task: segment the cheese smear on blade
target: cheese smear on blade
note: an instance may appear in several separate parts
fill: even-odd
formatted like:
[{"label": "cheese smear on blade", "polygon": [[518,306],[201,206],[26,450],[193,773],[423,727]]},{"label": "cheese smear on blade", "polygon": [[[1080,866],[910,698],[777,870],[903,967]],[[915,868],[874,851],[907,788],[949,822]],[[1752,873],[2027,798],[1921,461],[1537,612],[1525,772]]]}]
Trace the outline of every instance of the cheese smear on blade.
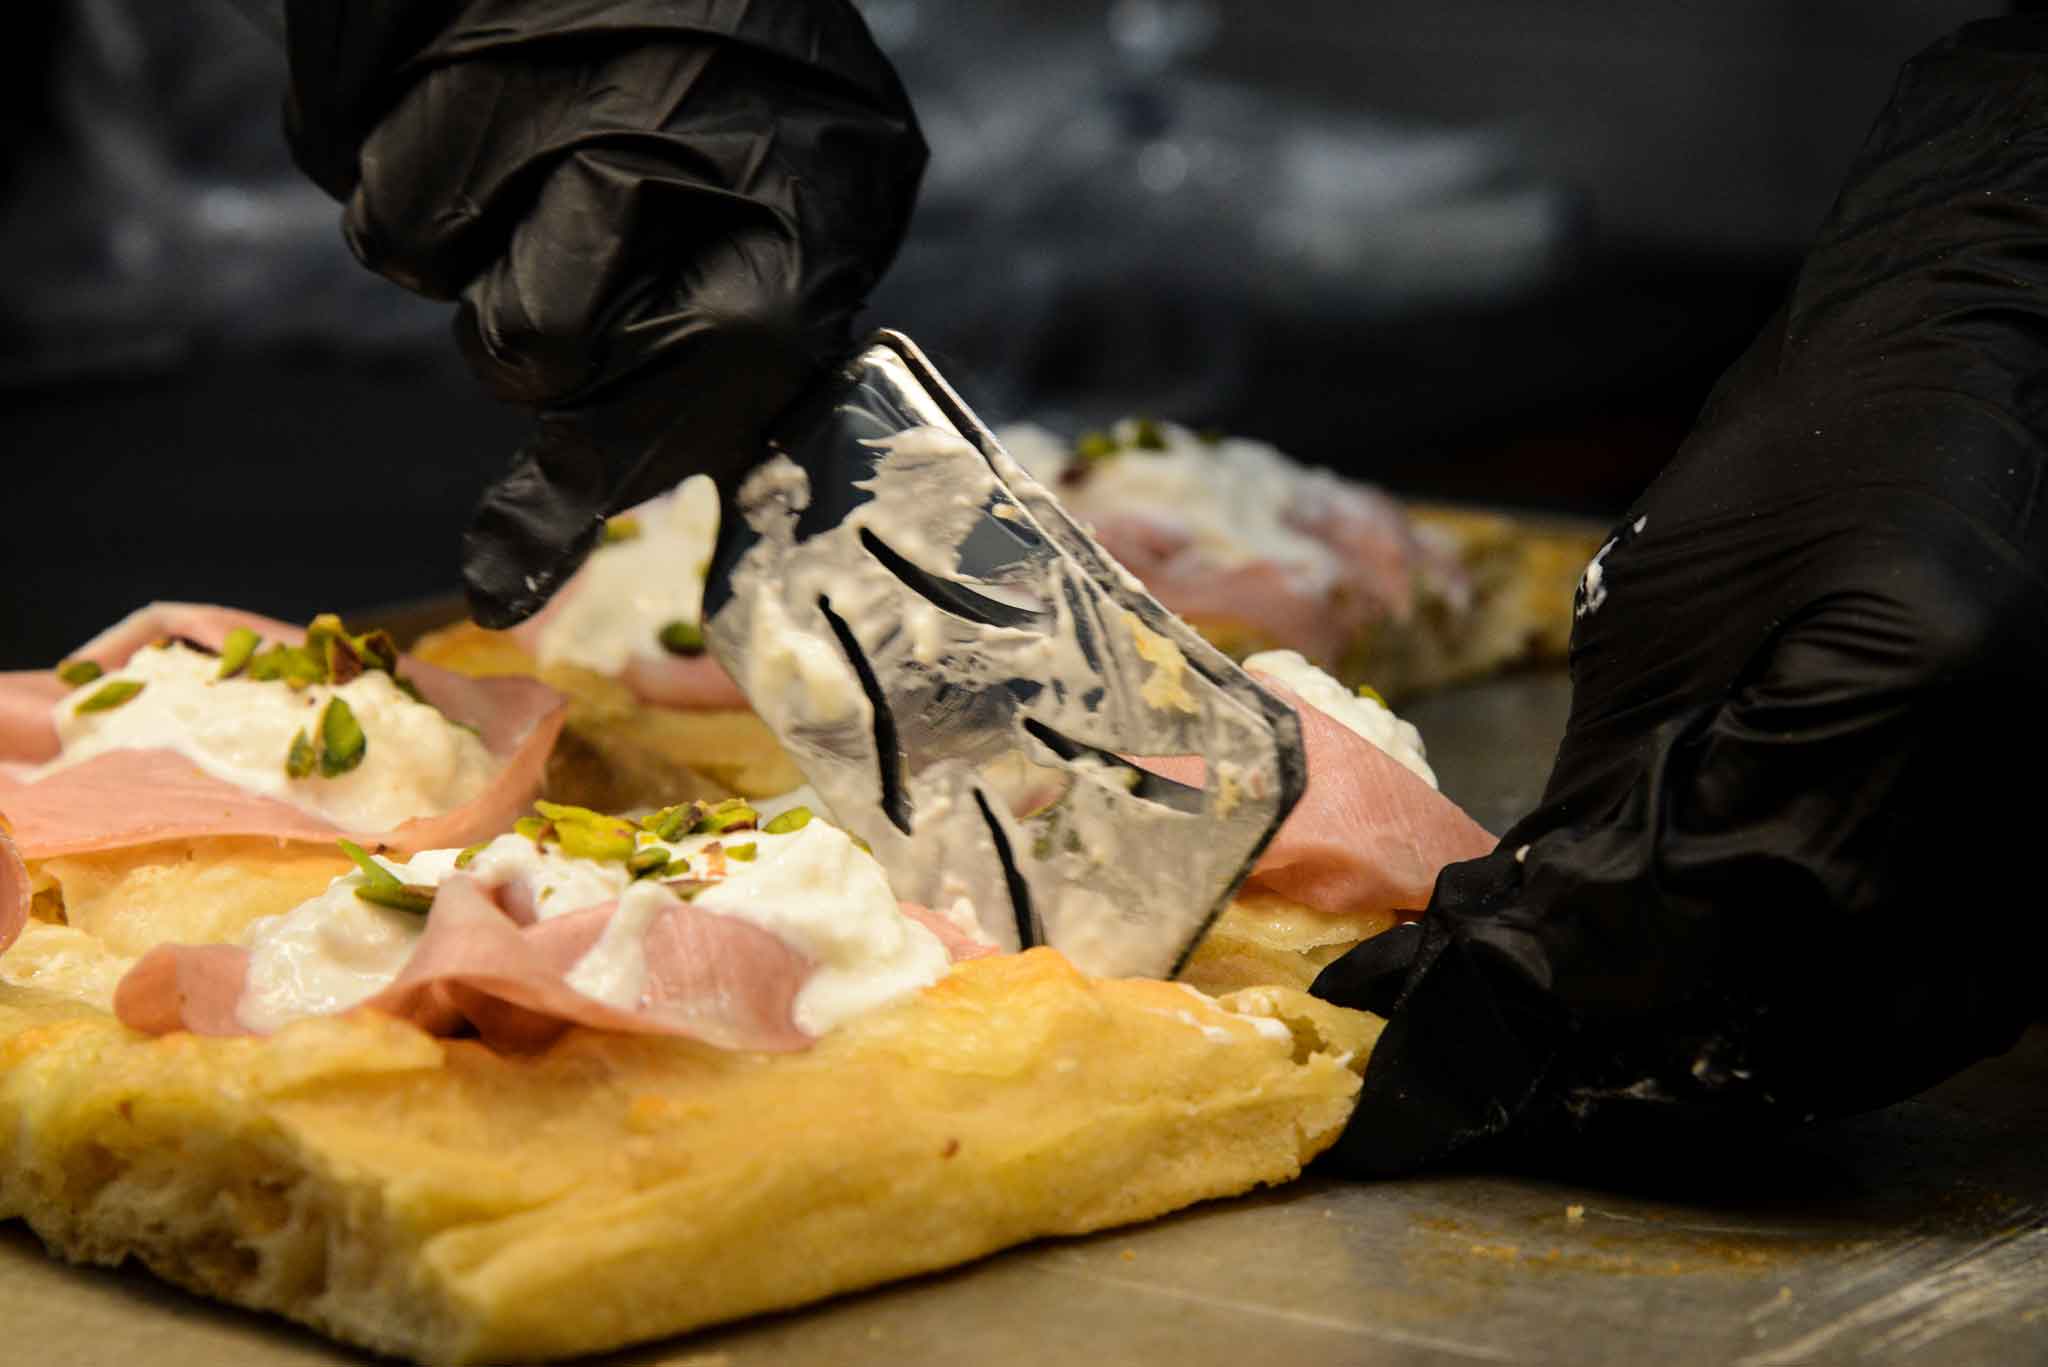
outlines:
[{"label": "cheese smear on blade", "polygon": [[[242,789],[280,800],[353,831],[384,831],[417,817],[439,815],[472,801],[489,785],[500,764],[476,735],[403,692],[386,673],[368,670],[344,685],[313,684],[296,690],[277,680],[218,679],[219,659],[176,642],[137,651],[124,666],[74,690],[51,712],[63,751],[30,774],[35,779],[115,750],[166,749],[177,752],[209,774]],[[288,777],[285,766],[295,736],[303,732],[317,744],[323,712],[332,697],[344,700],[368,741],[362,760],[352,771],[335,776]],[[79,704],[110,683],[139,682],[142,690],[127,701],[106,710],[79,712]]]},{"label": "cheese smear on blade", "polygon": [[579,574],[576,589],[540,629],[537,654],[542,665],[571,664],[609,675],[620,674],[634,657],[660,659],[666,654],[659,641],[660,630],[671,623],[699,624],[704,580],[716,541],[720,515],[716,487],[708,476],[698,475],[628,514],[637,529],[635,536],[596,548]]},{"label": "cheese smear on blade", "polygon": [[[794,1024],[814,1036],[938,980],[951,960],[934,932],[904,915],[878,864],[835,826],[816,818],[792,833],[745,831],[682,837],[667,843],[642,834],[638,849],[662,849],[691,866],[679,879],[724,874],[691,903],[698,910],[743,920],[774,935],[817,966],[795,1000]],[[425,917],[368,904],[355,895],[364,877],[353,872],[290,912],[254,922],[242,938],[251,960],[238,1015],[250,1029],[268,1032],[301,1017],[344,1010],[374,995],[398,976],[424,929]],[[479,850],[463,869],[506,907],[540,921],[610,902],[618,904],[601,937],[566,974],[567,985],[598,1001],[629,1011],[639,1005],[648,987],[645,935],[661,915],[684,904],[658,877],[635,881],[622,862],[570,856],[518,834],[506,834]],[[456,851],[428,851],[406,863],[378,860],[405,883],[434,886],[455,871]],[[729,850],[753,845],[753,859],[731,857]]]},{"label": "cheese smear on blade", "polygon": [[1377,699],[1352,692],[1295,651],[1268,651],[1251,655],[1242,662],[1247,671],[1271,676],[1335,721],[1364,738],[1434,788],[1439,784],[1427,762],[1420,731]]}]

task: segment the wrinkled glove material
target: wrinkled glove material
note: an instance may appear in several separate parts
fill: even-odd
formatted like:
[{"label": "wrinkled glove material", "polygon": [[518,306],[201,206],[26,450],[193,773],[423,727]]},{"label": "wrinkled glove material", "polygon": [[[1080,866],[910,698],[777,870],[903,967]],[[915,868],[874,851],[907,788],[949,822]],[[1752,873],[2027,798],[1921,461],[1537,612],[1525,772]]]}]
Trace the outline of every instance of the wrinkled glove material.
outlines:
[{"label": "wrinkled glove material", "polygon": [[1323,971],[1316,992],[1391,1015],[1337,1161],[1358,1173],[1398,1172],[1472,1144],[1757,1130],[1891,1103],[2008,1046],[2038,1010],[2048,903],[2035,865],[2048,681],[2048,530],[2040,508],[2048,403],[2048,30],[2039,19],[1974,24],[1907,65],[1781,311],[1715,390],[1688,442],[1620,523],[1579,592],[1572,650],[1573,710],[1544,798],[1488,858],[1447,868],[1420,923],[1364,944]]},{"label": "wrinkled glove material", "polygon": [[464,545],[464,577],[478,621],[505,626],[535,611],[586,555],[604,517],[703,471],[728,484],[757,455],[763,430],[816,372],[849,349],[853,318],[900,245],[926,150],[899,81],[847,0],[464,0],[289,0],[292,89],[285,120],[295,154],[311,176],[345,203],[344,234],[362,262],[411,290],[459,302],[454,330],[469,365],[492,393],[537,409],[539,427],[505,478],[486,493]]}]

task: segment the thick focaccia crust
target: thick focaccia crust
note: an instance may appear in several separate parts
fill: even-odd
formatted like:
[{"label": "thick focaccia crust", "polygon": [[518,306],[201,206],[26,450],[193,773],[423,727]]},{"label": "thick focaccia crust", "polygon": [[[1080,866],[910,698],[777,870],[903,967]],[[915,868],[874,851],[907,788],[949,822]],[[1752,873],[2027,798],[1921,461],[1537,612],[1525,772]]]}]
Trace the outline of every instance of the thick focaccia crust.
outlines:
[{"label": "thick focaccia crust", "polygon": [[679,1039],[630,1038],[577,1030],[539,1056],[499,1057],[475,1042],[438,1040],[373,1013],[303,1022],[269,1039],[142,1038],[88,1007],[44,991],[0,986],[0,1216],[23,1216],[52,1249],[79,1262],[137,1258],[170,1281],[240,1304],[281,1312],[347,1341],[436,1364],[582,1354],[953,1265],[1037,1236],[1092,1231],[1291,1178],[1346,1122],[1379,1020],[1275,988],[1240,994],[1230,1005],[1287,1023],[1278,1040],[1180,984],[1088,981],[1051,950],[963,963],[937,985],[792,1055],[729,1054]]},{"label": "thick focaccia crust", "polygon": [[571,665],[544,669],[513,637],[462,622],[427,633],[408,648],[414,658],[471,676],[512,675],[537,677],[571,699],[564,735],[549,766],[545,786],[549,797],[606,811],[669,803],[699,796],[769,796],[796,788],[804,779],[764,723],[748,709],[677,709],[641,704],[622,683]]}]

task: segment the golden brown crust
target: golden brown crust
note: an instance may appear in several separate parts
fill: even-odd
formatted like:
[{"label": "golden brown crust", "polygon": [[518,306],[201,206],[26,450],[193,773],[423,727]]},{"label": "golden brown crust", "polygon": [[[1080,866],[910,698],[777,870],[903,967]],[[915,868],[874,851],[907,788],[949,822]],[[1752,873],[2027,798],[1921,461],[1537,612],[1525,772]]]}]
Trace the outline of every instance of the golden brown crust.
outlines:
[{"label": "golden brown crust", "polygon": [[506,1058],[468,1041],[440,1041],[373,1013],[303,1022],[270,1039],[138,1038],[104,1016],[47,992],[0,987],[0,1216],[21,1215],[56,1252],[106,1264],[133,1255],[168,1279],[221,1298],[283,1313],[355,1343],[436,1363],[574,1355],[814,1299],[970,1259],[1033,1237],[1095,1230],[1291,1178],[1346,1122],[1378,1020],[1274,988],[1244,994],[1231,1004],[1287,1026],[1264,1029],[1176,983],[1089,981],[1049,949],[962,964],[937,985],[792,1055],[729,1054],[690,1042],[573,1032],[542,1055]]},{"label": "golden brown crust", "polygon": [[1270,894],[1247,893],[1234,900],[1216,920],[1177,977],[1213,995],[1261,985],[1277,985],[1306,991],[1320,970],[1361,941],[1392,927],[1399,919],[1389,910],[1349,915],[1330,915]]}]

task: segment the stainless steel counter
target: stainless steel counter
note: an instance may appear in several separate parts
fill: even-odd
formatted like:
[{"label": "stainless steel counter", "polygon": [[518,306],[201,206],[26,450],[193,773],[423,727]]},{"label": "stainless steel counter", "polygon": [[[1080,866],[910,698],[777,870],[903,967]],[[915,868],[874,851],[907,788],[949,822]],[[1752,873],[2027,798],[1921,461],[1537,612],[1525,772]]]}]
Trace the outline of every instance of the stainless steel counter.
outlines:
[{"label": "stainless steel counter", "polygon": [[[2020,1048],[1904,1105],[1751,1150],[1650,1154],[1572,1177],[1466,1171],[1367,1185],[1312,1178],[1275,1192],[1208,1206],[1140,1228],[1019,1249],[973,1266],[795,1313],[604,1358],[607,1367],[741,1367],[745,1364],[1045,1363],[1202,1364],[1631,1363],[2048,1363],[2048,1028],[2037,1027]],[[166,1291],[141,1275],[75,1270],[53,1263],[18,1225],[0,1226],[0,1361],[73,1367],[149,1362],[301,1364],[359,1360],[302,1333]],[[1527,677],[1461,691],[1411,708],[1449,792],[1496,830],[1535,800],[1561,728],[1568,694],[1561,677]]]}]

